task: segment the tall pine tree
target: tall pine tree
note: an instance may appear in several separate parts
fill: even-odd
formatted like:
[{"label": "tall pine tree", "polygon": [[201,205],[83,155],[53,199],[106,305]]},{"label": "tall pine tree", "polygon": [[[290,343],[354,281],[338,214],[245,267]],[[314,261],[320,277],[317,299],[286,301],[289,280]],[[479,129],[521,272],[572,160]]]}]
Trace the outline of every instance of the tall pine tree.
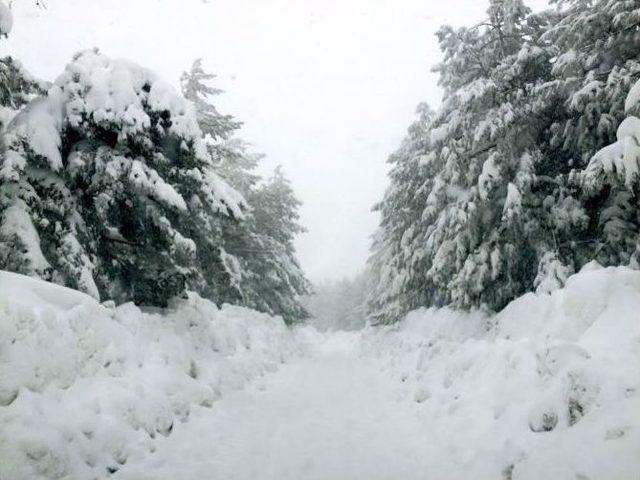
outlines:
[{"label": "tall pine tree", "polygon": [[189,71],[182,75],[182,86],[185,97],[194,103],[201,128],[207,137],[207,146],[218,170],[230,184],[243,194],[249,205],[243,222],[227,222],[222,232],[225,266],[232,279],[232,287],[222,296],[223,301],[242,305],[275,315],[281,315],[288,324],[302,320],[308,315],[300,301],[300,297],[310,292],[310,286],[297,260],[293,242],[295,236],[305,230],[298,223],[298,209],[300,204],[281,170],[277,170],[273,176],[265,181],[255,171],[262,156],[250,152],[246,144],[234,136],[240,125],[231,116],[220,114],[213,102],[214,97],[222,92],[210,85],[215,76],[204,71],[200,60],[196,60]]}]

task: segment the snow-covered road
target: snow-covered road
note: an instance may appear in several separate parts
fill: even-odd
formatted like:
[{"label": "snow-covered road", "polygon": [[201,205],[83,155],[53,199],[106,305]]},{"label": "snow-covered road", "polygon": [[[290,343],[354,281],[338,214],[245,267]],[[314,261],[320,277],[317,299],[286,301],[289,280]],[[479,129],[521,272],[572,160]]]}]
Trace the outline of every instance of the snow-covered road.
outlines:
[{"label": "snow-covered road", "polygon": [[188,422],[178,424],[171,435],[158,443],[158,451],[143,465],[127,465],[115,477],[136,479],[313,480],[425,479],[430,440],[429,433],[420,424],[413,409],[399,408],[398,386],[385,375],[377,361],[357,355],[357,334],[338,333],[326,336],[313,354],[285,365],[277,372],[261,379],[242,390],[227,395],[210,409],[200,408],[194,411]]}]

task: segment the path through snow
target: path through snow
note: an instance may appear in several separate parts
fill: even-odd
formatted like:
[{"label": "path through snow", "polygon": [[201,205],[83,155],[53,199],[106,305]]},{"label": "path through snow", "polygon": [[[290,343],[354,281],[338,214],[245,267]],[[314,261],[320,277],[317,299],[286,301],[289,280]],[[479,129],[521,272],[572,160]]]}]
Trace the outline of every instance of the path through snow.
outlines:
[{"label": "path through snow", "polygon": [[327,335],[311,355],[286,364],[277,372],[259,380],[243,390],[228,394],[210,409],[200,408],[194,411],[189,421],[177,425],[172,435],[162,440],[151,460],[143,465],[127,465],[116,477],[136,479],[315,480],[424,479],[428,468],[429,433],[417,418],[415,410],[399,407],[398,385],[381,372],[381,365],[371,358],[358,356],[358,334],[336,333]]}]

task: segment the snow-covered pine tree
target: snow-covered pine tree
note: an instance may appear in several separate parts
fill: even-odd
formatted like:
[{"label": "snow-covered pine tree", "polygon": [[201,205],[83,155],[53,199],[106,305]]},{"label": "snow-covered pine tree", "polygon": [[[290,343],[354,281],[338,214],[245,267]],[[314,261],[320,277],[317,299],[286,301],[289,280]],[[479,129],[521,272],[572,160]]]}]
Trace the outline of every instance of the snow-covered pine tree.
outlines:
[{"label": "snow-covered pine tree", "polygon": [[[203,70],[201,59],[196,59],[188,72],[183,72],[180,80],[182,93],[194,106],[198,123],[204,135],[206,148],[218,173],[241,193],[247,193],[242,188],[245,182],[254,182],[253,177],[250,172],[255,166],[244,153],[244,143],[232,137],[242,124],[234,120],[232,116],[220,113],[213,103],[213,98],[223,93],[220,89],[214,88],[211,84],[216,76]],[[208,295],[215,297],[219,303],[241,304],[242,296],[240,288],[240,279],[242,274],[238,260],[224,249],[227,237],[236,235],[238,231],[246,230],[245,222],[238,222],[233,218],[222,218],[220,224],[220,229],[214,240],[220,253],[217,258],[202,259],[203,269],[206,275],[212,278],[223,276],[222,281],[213,282],[218,287]]]},{"label": "snow-covered pine tree", "polygon": [[[445,60],[437,67],[445,94],[442,106],[431,118],[419,137],[408,142],[417,149],[399,155],[400,164],[392,171],[392,184],[388,193],[399,192],[404,199],[394,206],[386,196],[382,206],[382,238],[389,235],[387,224],[398,224],[393,212],[414,212],[406,225],[398,225],[393,241],[379,243],[384,249],[397,252],[392,263],[384,262],[395,305],[385,313],[379,306],[371,305],[383,321],[392,321],[416,306],[453,304],[462,307],[484,304],[498,309],[516,295],[530,287],[537,268],[535,238],[538,227],[535,212],[529,211],[528,194],[536,180],[535,167],[540,155],[536,142],[539,119],[543,115],[530,100],[541,73],[549,70],[550,51],[538,43],[548,19],[544,16],[535,16],[518,0],[495,0],[490,3],[487,21],[470,28],[454,29],[444,26],[438,34]],[[399,179],[393,177],[402,169],[406,170]]]},{"label": "snow-covered pine tree", "polygon": [[48,279],[86,292],[96,297],[164,306],[171,296],[181,294],[187,288],[211,294],[232,280],[210,277],[201,267],[204,261],[221,264],[221,222],[228,217],[242,217],[245,200],[215,172],[191,103],[151,72],[129,62],[112,60],[95,51],[87,51],[77,55],[45,95],[30,102],[12,121],[6,131],[6,144],[0,168],[0,267]]},{"label": "snow-covered pine tree", "polygon": [[195,105],[197,119],[201,129],[206,135],[210,135],[214,140],[227,139],[242,125],[240,122],[235,121],[231,115],[224,115],[220,113],[212,102],[212,98],[225,92],[212,86],[211,83],[216,77],[215,75],[205,71],[202,66],[202,59],[196,59],[188,72],[184,72],[181,77],[181,88],[184,96]]},{"label": "snow-covered pine tree", "polygon": [[196,60],[189,71],[182,75],[182,86],[185,97],[194,103],[202,130],[206,136],[206,143],[218,171],[224,178],[246,198],[250,206],[243,222],[226,222],[222,235],[224,250],[224,266],[233,280],[232,287],[222,295],[223,301],[242,305],[275,315],[280,315],[289,323],[300,321],[307,315],[299,300],[300,296],[309,292],[309,285],[298,263],[293,246],[293,237],[304,230],[297,224],[297,211],[299,204],[281,171],[277,171],[273,178],[266,182],[255,172],[262,155],[250,153],[247,144],[233,135],[241,125],[228,115],[221,114],[213,103],[213,98],[223,92],[211,86],[214,75],[204,71],[200,60]]},{"label": "snow-covered pine tree", "polygon": [[408,130],[408,134],[401,146],[388,160],[392,166],[389,175],[391,183],[383,199],[374,209],[380,212],[382,224],[374,236],[374,241],[368,267],[372,284],[367,299],[368,313],[375,321],[386,322],[399,317],[407,311],[432,302],[434,289],[425,273],[430,266],[425,246],[420,242],[424,237],[427,226],[421,219],[434,185],[437,172],[434,154],[428,154],[431,145],[430,136],[434,113],[425,103],[417,108],[418,118]]},{"label": "snow-covered pine tree", "polygon": [[294,244],[295,236],[306,231],[300,224],[298,210],[301,204],[279,166],[271,176],[260,183],[247,197],[252,210],[248,220],[248,234],[227,249],[236,254],[243,268],[244,275],[241,281],[241,287],[245,304],[250,307],[265,312],[282,316],[287,323],[295,323],[307,318],[308,314],[299,297],[311,293],[311,287],[302,270],[297,259]]},{"label": "snow-covered pine tree", "polygon": [[534,15],[518,0],[495,0],[490,2],[487,21],[476,27],[456,32],[446,28],[439,33],[445,57],[438,69],[446,94],[436,131],[444,131],[435,149],[442,166],[438,175],[439,189],[431,193],[438,199],[422,220],[435,226],[426,237],[433,259],[428,275],[436,286],[436,304],[451,304],[464,308],[483,305],[498,310],[516,296],[531,288],[537,273],[539,261],[553,246],[538,191],[557,187],[555,181],[547,181],[540,136],[555,105],[538,101],[537,90],[546,79],[554,50],[540,40],[550,19],[547,15]]},{"label": "snow-covered pine tree", "polygon": [[[452,304],[458,307],[485,305],[496,310],[518,295],[535,287],[545,290],[560,287],[568,274],[595,258],[603,264],[626,263],[633,253],[636,232],[634,195],[627,189],[593,178],[588,189],[581,172],[598,150],[614,140],[616,128],[624,116],[625,95],[638,75],[639,10],[635,1],[598,0],[594,1],[568,0],[561,9],[532,15],[519,0],[495,0],[490,3],[487,21],[471,28],[454,29],[445,27],[438,33],[445,58],[437,68],[445,94],[442,106],[432,117],[422,142],[412,140],[418,151],[396,156],[398,163],[391,172],[391,186],[381,205],[382,221],[371,258],[382,279],[369,307],[384,321],[394,320],[415,306]],[[420,212],[420,218],[403,225],[392,212]],[[421,155],[425,158],[418,168],[410,158]],[[402,168],[408,172],[396,178]]]}]

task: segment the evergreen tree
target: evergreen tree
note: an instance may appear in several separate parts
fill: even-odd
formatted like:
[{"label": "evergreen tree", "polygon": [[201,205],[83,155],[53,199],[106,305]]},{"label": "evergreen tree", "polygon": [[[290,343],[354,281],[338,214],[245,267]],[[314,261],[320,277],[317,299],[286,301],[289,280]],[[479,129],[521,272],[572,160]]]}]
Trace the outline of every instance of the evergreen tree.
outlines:
[{"label": "evergreen tree", "polygon": [[[393,262],[383,262],[389,291],[394,299],[392,303],[371,306],[381,321],[390,321],[419,306],[452,304],[462,307],[484,304],[496,309],[527,287],[535,268],[535,247],[524,233],[526,229],[535,230],[534,214],[522,210],[528,207],[527,194],[535,180],[535,163],[541,157],[530,132],[536,129],[537,116],[529,99],[537,84],[539,71],[545,69],[552,54],[538,45],[547,18],[528,15],[528,9],[518,0],[496,1],[490,3],[487,21],[471,28],[453,29],[445,26],[438,34],[445,60],[437,67],[445,94],[441,110],[418,122],[422,129],[414,127],[409,140],[391,160],[399,165],[391,173],[392,184],[382,205],[381,237],[389,236],[388,223],[397,228],[392,239],[378,244],[388,251],[395,252]],[[393,218],[398,212],[411,212],[399,226]],[[385,295],[375,295],[379,302]],[[398,191],[400,197],[390,201]]]},{"label": "evergreen tree", "polygon": [[213,97],[223,92],[209,85],[215,76],[204,71],[200,60],[196,60],[190,71],[183,74],[182,83],[184,96],[195,104],[202,130],[207,138],[207,146],[215,163],[217,171],[246,198],[250,206],[243,222],[227,222],[222,232],[222,242],[224,246],[224,265],[232,281],[231,287],[221,297],[224,302],[239,304],[271,314],[281,315],[288,324],[301,320],[308,315],[300,302],[299,297],[309,292],[310,287],[297,261],[293,244],[294,237],[305,230],[297,223],[299,202],[282,172],[278,169],[274,176],[265,182],[255,171],[262,156],[249,152],[246,144],[233,135],[240,126],[231,116],[220,114],[213,103]]},{"label": "evergreen tree", "polygon": [[390,156],[389,162],[392,166],[389,174],[391,182],[383,200],[373,208],[381,213],[381,225],[374,236],[373,253],[369,261],[372,283],[367,300],[369,315],[377,321],[387,321],[399,317],[407,311],[432,302],[433,298],[429,296],[434,290],[425,275],[420,274],[428,269],[429,261],[426,249],[419,239],[424,238],[426,224],[421,220],[426,204],[435,202],[435,196],[430,195],[431,190],[438,191],[434,184],[437,172],[433,154],[428,154],[430,142],[430,132],[435,114],[425,103],[418,107],[418,119],[409,129],[407,137],[398,150]]},{"label": "evergreen tree", "polygon": [[184,96],[194,104],[198,122],[202,131],[216,140],[221,139],[228,139],[236,130],[240,128],[241,123],[234,120],[232,116],[220,114],[212,102],[212,98],[224,92],[211,86],[211,82],[215,79],[215,75],[205,72],[202,66],[202,59],[196,59],[192,65],[189,72],[184,72],[181,77],[181,88]]},{"label": "evergreen tree", "polygon": [[204,143],[192,105],[149,71],[127,62],[111,60],[93,50],[77,55],[47,93],[29,103],[7,127],[5,148],[0,167],[0,267],[55,281],[98,297],[163,306],[171,296],[192,288],[213,298],[231,282],[223,268],[221,230],[226,218],[241,218],[245,204],[242,196],[219,177]]},{"label": "evergreen tree", "polygon": [[436,68],[445,94],[441,108],[412,127],[408,140],[392,158],[391,184],[380,207],[382,222],[374,243],[372,264],[380,279],[368,307],[379,321],[393,321],[417,306],[449,304],[465,308],[482,305],[498,310],[516,296],[534,288],[547,291],[560,286],[569,274],[594,258],[605,264],[626,263],[632,255],[637,227],[635,198],[628,188],[609,185],[603,188],[586,187],[582,172],[596,152],[615,139],[615,130],[624,117],[625,96],[638,72],[638,11],[635,1],[565,1],[559,10],[533,14],[518,0],[491,0],[485,22],[470,28],[442,28],[438,34],[444,58]]},{"label": "evergreen tree", "polygon": [[253,209],[248,219],[247,233],[230,244],[228,249],[235,252],[243,268],[244,275],[241,281],[244,302],[249,307],[272,314],[281,315],[287,323],[297,322],[309,317],[300,300],[301,296],[310,293],[311,288],[300,266],[295,253],[294,240],[297,235],[306,231],[299,223],[298,211],[300,204],[282,170],[278,167],[272,176],[258,185],[247,198]]}]

